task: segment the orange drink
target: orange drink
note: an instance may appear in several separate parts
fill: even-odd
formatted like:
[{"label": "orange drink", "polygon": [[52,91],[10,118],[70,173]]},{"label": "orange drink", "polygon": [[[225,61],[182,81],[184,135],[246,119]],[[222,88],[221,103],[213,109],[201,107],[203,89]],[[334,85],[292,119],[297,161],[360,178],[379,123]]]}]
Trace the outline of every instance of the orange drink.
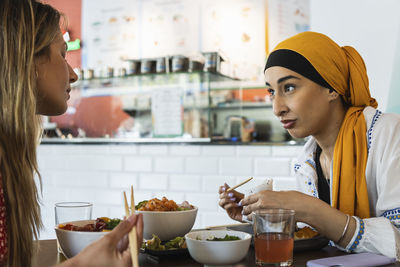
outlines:
[{"label": "orange drink", "polygon": [[253,224],[255,240],[254,244],[255,248],[256,264],[260,266],[291,266],[293,262],[294,232],[294,210],[274,209],[269,209],[267,210],[260,210],[253,213]]}]

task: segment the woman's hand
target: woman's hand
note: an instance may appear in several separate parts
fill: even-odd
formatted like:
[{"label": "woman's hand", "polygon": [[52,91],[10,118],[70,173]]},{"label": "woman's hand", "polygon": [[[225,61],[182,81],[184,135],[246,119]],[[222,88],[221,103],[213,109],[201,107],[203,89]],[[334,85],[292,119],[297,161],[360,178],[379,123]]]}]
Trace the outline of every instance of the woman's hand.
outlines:
[{"label": "woman's hand", "polygon": [[121,266],[132,267],[132,262],[129,247],[128,234],[135,225],[136,225],[138,248],[140,248],[143,240],[143,219],[141,214],[134,214],[119,224],[116,228],[106,235],[83,250],[78,255],[58,266],[63,267],[72,266],[77,267],[81,266],[90,267],[98,267]]},{"label": "woman's hand", "polygon": [[251,219],[249,215],[254,211],[262,209],[279,209],[277,208],[295,210],[296,214],[296,220],[305,222],[306,218],[306,214],[304,211],[306,206],[312,203],[310,200],[318,200],[296,191],[277,191],[265,190],[248,196],[240,201],[239,205],[243,206],[243,215],[248,216],[248,219]]},{"label": "woman's hand", "polygon": [[219,205],[224,209],[225,209],[230,218],[241,222],[242,220],[242,207],[238,205],[239,201],[243,199],[245,195],[234,190],[231,191],[227,193],[226,190],[230,187],[225,183],[224,185],[219,187],[219,199],[220,197]]}]

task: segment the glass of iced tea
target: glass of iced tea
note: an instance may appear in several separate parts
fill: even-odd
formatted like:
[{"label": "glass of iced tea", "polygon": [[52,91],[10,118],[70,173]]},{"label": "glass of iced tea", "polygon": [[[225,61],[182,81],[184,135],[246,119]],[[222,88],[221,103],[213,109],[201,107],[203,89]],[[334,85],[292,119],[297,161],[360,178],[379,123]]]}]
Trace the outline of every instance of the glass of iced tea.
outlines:
[{"label": "glass of iced tea", "polygon": [[253,223],[255,243],[256,264],[259,266],[291,266],[293,262],[294,233],[295,223],[295,210],[277,209],[262,209],[264,210],[259,210],[253,213]]}]

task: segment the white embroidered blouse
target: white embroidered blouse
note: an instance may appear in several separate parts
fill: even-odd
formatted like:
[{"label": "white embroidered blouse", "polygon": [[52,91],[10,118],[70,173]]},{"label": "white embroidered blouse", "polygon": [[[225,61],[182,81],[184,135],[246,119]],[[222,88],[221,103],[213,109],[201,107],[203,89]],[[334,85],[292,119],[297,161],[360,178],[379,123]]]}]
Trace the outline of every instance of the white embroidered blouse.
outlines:
[{"label": "white embroidered blouse", "polygon": [[[341,248],[348,251],[361,252],[369,252],[382,254],[400,260],[400,115],[394,114],[385,114],[371,107],[366,107],[363,111],[367,127],[368,157],[366,169],[366,176],[370,207],[371,218],[363,219],[355,218],[357,222],[357,228],[352,239],[346,248]],[[298,190],[302,192],[313,196],[318,197],[318,189],[317,191],[318,180],[315,166],[314,155],[316,148],[316,142],[314,138],[310,138],[306,143],[300,156],[294,166]],[[331,177],[332,175],[332,165],[331,167]]]}]

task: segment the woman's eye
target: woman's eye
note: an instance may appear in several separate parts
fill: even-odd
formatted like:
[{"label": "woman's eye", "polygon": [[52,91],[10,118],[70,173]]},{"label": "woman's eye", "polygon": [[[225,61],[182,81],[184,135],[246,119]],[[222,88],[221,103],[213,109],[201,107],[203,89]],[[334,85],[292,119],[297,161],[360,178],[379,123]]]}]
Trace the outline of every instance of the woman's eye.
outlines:
[{"label": "woman's eye", "polygon": [[291,84],[286,84],[284,87],[284,91],[287,92],[291,92],[295,90],[295,85]]},{"label": "woman's eye", "polygon": [[276,91],[270,88],[268,88],[267,91],[269,92],[270,96],[274,96],[275,92]]}]

